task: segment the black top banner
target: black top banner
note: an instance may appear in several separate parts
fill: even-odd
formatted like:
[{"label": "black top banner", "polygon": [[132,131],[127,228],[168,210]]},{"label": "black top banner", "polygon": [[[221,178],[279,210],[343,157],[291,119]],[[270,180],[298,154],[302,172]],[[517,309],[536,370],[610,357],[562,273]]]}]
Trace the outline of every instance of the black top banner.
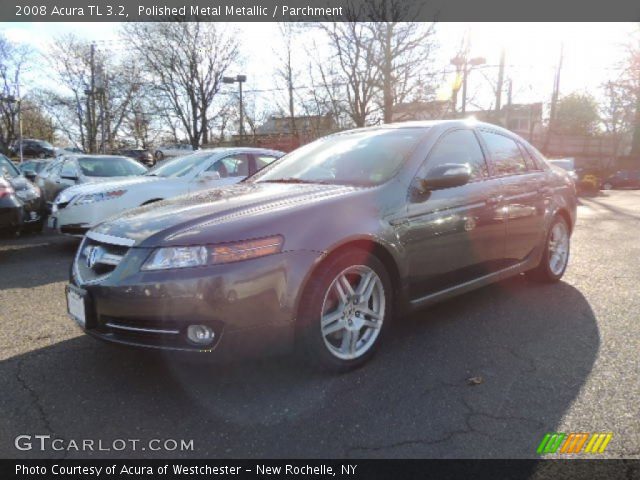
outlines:
[{"label": "black top banner", "polygon": [[361,0],[55,0],[3,0],[0,4],[0,22],[20,21],[41,22],[83,22],[164,21],[191,20],[229,22],[382,21],[635,21],[640,20],[640,3],[627,0],[610,0],[606,2],[591,0]]}]

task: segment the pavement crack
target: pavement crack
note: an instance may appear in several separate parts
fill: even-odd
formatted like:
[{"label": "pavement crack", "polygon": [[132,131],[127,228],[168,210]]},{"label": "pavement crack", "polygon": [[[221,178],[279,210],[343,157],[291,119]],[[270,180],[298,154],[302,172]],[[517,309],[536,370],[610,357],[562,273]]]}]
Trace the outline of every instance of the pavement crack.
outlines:
[{"label": "pavement crack", "polygon": [[24,377],[23,370],[24,359],[22,358],[17,360],[15,377],[18,382],[29,395],[31,398],[36,410],[37,411],[46,431],[51,434],[55,433],[51,425],[41,400],[37,392],[32,388]]}]

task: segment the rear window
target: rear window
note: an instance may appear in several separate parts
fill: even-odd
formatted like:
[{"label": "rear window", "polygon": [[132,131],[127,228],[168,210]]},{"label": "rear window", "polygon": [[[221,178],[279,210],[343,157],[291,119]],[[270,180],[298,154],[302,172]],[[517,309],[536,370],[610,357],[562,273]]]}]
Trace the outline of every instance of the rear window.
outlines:
[{"label": "rear window", "polygon": [[123,157],[82,157],[78,159],[78,163],[84,175],[90,177],[114,177],[140,175],[146,172],[146,168],[141,165],[137,162],[129,158]]}]

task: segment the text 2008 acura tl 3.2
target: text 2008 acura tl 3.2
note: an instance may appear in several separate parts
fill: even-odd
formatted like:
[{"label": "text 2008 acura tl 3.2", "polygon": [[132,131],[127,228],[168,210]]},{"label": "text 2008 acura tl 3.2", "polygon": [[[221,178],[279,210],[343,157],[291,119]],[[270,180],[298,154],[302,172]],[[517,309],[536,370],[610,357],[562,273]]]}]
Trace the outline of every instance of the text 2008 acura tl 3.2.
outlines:
[{"label": "text 2008 acura tl 3.2", "polygon": [[532,146],[510,132],[488,124],[446,121],[399,124],[344,132],[326,137],[292,152],[240,184],[134,209],[89,231],[78,250],[67,295],[69,311],[87,333],[106,340],[133,345],[182,350],[262,353],[290,345],[299,345],[301,353],[324,368],[347,371],[371,358],[395,316],[522,272],[535,279],[550,282],[560,280],[567,266],[570,238],[576,215],[575,185],[565,172],[549,166]]}]

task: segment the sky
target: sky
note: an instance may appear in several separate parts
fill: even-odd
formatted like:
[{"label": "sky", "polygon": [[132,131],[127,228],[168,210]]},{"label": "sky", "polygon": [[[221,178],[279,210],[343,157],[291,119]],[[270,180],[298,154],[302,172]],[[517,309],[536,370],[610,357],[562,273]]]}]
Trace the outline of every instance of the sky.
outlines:
[{"label": "sky", "polygon": [[[597,97],[601,94],[600,86],[606,81],[617,77],[624,47],[637,27],[635,23],[439,23],[437,27],[438,47],[435,64],[442,70],[452,70],[449,61],[456,53],[464,36],[469,35],[472,56],[486,57],[486,65],[473,72],[469,78],[469,96],[478,106],[469,105],[467,109],[490,108],[493,101],[490,84],[482,74],[495,75],[502,48],[506,51],[506,77],[513,81],[513,102],[520,103],[541,101],[549,103],[561,44],[565,47],[561,81],[561,96],[574,92],[589,93]],[[246,90],[261,90],[274,88],[273,74],[278,65],[276,51],[279,44],[278,26],[274,23],[239,23],[228,25],[237,30],[244,58],[242,63],[231,74],[242,73],[247,75]],[[110,50],[116,53],[127,47],[117,40],[120,23],[87,23],[75,22],[71,23],[0,23],[0,31],[13,41],[27,44],[45,54],[49,41],[55,36],[69,32],[98,43],[98,48]],[[294,60],[307,64],[309,42],[320,37],[312,35],[305,35],[294,53]],[[25,83],[51,87],[49,77],[42,69],[33,69]],[[450,88],[451,76],[440,85],[439,93],[442,97]],[[263,93],[267,98],[273,94]]]}]

